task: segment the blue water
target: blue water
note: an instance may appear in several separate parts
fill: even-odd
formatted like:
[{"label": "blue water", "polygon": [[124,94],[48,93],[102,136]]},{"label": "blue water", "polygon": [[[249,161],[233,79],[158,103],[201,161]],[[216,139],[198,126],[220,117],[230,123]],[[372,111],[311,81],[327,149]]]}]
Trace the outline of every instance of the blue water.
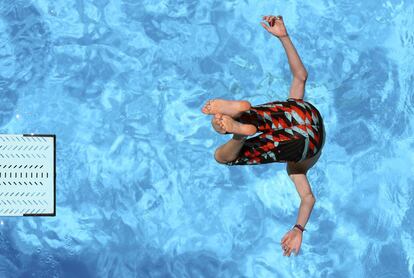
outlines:
[{"label": "blue water", "polygon": [[[0,133],[51,133],[57,135],[57,217],[2,217],[0,224],[0,277],[414,277],[414,158],[413,121],[414,3],[409,1],[230,1],[57,0],[53,1],[1,0],[0,8]],[[305,97],[319,109],[324,118],[327,138],[320,160],[307,174],[317,201],[305,231],[299,256],[284,257],[278,242],[295,222],[300,199],[282,163],[231,167],[219,164],[213,158],[214,150],[232,137],[213,132],[209,117],[201,113],[200,108],[210,98],[245,99],[257,104],[288,97],[291,75],[282,44],[260,26],[261,15],[283,14],[289,34],[309,73]]]}]

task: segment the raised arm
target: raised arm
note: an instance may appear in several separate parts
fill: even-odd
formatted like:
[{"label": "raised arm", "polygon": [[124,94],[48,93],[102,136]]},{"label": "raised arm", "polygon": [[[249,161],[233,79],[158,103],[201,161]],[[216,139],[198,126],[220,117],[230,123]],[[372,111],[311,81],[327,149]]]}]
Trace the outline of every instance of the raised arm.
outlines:
[{"label": "raised arm", "polygon": [[286,30],[283,20],[283,16],[264,16],[263,19],[268,22],[269,26],[262,22],[261,23],[264,28],[269,32],[275,36],[279,38],[286,52],[288,59],[293,78],[289,94],[291,98],[303,99],[305,86],[308,74]]}]

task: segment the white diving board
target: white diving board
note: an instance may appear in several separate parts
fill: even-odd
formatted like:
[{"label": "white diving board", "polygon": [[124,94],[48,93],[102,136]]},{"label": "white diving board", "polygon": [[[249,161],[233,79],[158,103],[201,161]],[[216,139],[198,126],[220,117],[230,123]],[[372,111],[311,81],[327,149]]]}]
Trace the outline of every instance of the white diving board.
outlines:
[{"label": "white diving board", "polygon": [[0,216],[56,216],[56,135],[26,134],[18,135],[0,134]]}]

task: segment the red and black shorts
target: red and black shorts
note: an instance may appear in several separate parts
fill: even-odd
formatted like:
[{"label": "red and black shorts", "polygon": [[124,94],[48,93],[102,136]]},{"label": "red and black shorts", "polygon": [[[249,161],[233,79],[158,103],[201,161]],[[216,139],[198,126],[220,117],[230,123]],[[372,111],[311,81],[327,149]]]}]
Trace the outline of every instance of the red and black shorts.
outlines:
[{"label": "red and black shorts", "polygon": [[286,101],[274,101],[259,105],[253,106],[248,110],[242,113],[236,120],[242,123],[255,125],[260,134],[247,138],[239,153],[239,156],[234,160],[225,164],[230,166],[235,165],[249,165],[291,161],[296,162],[302,161],[318,154],[321,150],[324,144],[325,134],[323,120],[319,111],[310,103],[301,99],[288,98]]}]

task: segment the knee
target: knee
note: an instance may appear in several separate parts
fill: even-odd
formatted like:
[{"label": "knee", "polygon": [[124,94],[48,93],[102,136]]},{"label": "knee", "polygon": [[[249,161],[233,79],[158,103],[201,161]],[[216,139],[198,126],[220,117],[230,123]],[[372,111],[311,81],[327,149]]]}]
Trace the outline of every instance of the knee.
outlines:
[{"label": "knee", "polygon": [[248,110],[254,105],[250,104],[252,103],[246,100],[241,101],[244,102],[246,106],[245,109]]},{"label": "knee", "polygon": [[217,162],[221,164],[224,164],[228,162],[223,159],[222,158],[220,155],[220,149],[216,149],[215,154],[214,152],[214,157]]}]

